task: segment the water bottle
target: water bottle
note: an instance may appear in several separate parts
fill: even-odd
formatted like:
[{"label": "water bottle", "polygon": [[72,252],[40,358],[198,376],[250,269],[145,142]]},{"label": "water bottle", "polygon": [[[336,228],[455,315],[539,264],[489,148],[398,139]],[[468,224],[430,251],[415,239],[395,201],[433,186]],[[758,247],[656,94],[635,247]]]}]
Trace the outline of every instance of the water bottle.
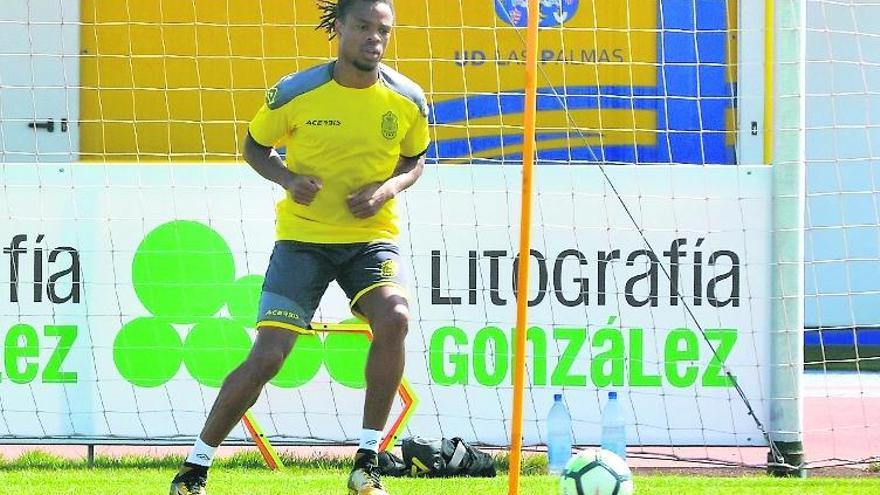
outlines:
[{"label": "water bottle", "polygon": [[547,425],[548,469],[551,474],[561,474],[572,453],[572,446],[571,417],[565,405],[562,400],[562,394],[554,394],[554,403],[549,412],[547,418]]},{"label": "water bottle", "polygon": [[622,459],[626,459],[626,435],[625,420],[622,408],[617,397],[617,392],[608,392],[608,400],[602,414],[601,423],[602,421],[601,447],[618,455]]}]

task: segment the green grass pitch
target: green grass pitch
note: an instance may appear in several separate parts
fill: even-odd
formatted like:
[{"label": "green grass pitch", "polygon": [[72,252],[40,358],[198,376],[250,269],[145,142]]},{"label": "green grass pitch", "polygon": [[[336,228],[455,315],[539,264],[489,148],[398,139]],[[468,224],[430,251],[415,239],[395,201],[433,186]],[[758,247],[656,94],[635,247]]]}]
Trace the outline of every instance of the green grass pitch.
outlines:
[{"label": "green grass pitch", "polygon": [[[95,468],[87,468],[82,461],[70,461],[42,454],[29,454],[11,461],[0,458],[0,494],[41,493],[76,495],[165,494],[180,458],[99,458]],[[294,463],[281,472],[272,472],[266,469],[256,455],[244,455],[222,460],[210,473],[208,491],[211,495],[253,494],[308,495],[346,494],[345,483],[347,475],[344,461],[309,461]],[[636,495],[737,495],[880,494],[880,477],[858,478],[835,478],[777,479],[755,475],[737,478],[725,477],[636,475]],[[501,495],[507,493],[507,476],[503,475],[493,479],[414,479],[386,478],[386,487],[392,495],[439,495],[449,493],[457,495]],[[557,478],[545,475],[526,475],[521,478],[521,495],[558,495]]]}]

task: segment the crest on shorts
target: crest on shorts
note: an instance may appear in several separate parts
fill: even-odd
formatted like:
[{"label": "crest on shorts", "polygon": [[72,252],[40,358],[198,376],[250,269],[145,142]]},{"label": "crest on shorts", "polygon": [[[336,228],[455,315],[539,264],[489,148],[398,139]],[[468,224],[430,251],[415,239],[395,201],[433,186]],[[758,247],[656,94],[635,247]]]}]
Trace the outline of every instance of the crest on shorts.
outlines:
[{"label": "crest on shorts", "polygon": [[397,136],[399,125],[399,120],[397,116],[393,112],[389,111],[383,115],[382,120],[382,133],[385,138],[389,140],[393,139]]},{"label": "crest on shorts", "polygon": [[398,271],[398,267],[396,262],[391,259],[383,261],[380,265],[380,273],[383,278],[391,278],[397,275]]}]

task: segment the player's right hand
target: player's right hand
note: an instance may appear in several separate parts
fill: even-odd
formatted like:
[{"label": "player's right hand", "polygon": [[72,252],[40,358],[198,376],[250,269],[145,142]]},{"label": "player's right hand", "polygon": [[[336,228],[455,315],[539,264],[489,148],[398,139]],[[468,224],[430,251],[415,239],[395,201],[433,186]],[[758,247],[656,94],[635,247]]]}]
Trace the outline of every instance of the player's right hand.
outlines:
[{"label": "player's right hand", "polygon": [[295,202],[304,205],[310,205],[313,201],[318,192],[322,189],[323,185],[318,177],[296,174],[285,184],[285,188],[289,191]]}]

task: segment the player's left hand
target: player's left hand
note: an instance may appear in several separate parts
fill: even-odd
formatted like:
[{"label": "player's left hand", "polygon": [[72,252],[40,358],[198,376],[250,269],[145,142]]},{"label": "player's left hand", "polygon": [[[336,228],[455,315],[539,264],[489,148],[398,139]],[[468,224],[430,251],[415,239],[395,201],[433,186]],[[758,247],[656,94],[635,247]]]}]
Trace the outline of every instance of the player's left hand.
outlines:
[{"label": "player's left hand", "polygon": [[392,196],[386,189],[382,187],[383,183],[375,182],[364,186],[349,195],[346,200],[349,209],[354,216],[361,219],[368,218],[376,214],[381,208]]}]

